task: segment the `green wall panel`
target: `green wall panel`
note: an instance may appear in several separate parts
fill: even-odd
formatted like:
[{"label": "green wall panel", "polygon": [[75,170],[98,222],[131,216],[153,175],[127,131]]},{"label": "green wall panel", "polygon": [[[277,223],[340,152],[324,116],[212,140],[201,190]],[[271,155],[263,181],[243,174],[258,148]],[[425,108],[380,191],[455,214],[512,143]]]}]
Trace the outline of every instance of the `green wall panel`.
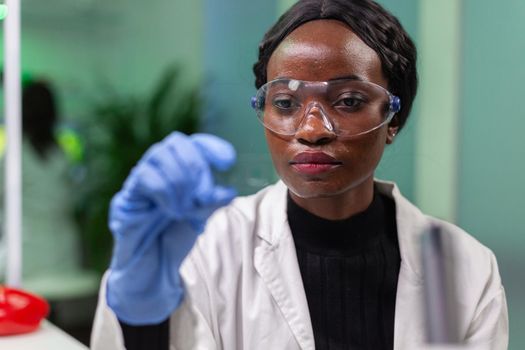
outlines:
[{"label": "green wall panel", "polygon": [[525,139],[522,134],[525,129],[525,111],[523,107],[525,72],[525,41],[522,36],[525,31],[525,3],[521,0],[509,0],[497,2],[488,0],[465,0],[463,11],[463,19],[462,104],[461,145],[460,149],[459,224],[495,251],[498,260],[509,303],[511,334],[511,349],[525,349],[525,335],[522,330],[525,319],[525,282],[523,276],[525,237],[525,186],[523,182],[525,171]]},{"label": "green wall panel", "polygon": [[[415,138],[416,124],[419,117],[418,112],[418,99],[416,98],[412,112],[404,128],[396,138],[395,142],[387,148],[378,169],[376,176],[380,178],[395,181],[398,185],[405,196],[410,200],[414,200],[415,194],[415,169],[414,160],[416,155],[415,142]],[[418,16],[419,6],[417,0],[383,0],[378,1],[396,16],[397,16],[405,29],[417,44],[418,38]]]},{"label": "green wall panel", "polygon": [[249,100],[256,93],[252,68],[257,59],[259,43],[265,33],[276,19],[276,2],[272,0],[251,2],[240,0],[206,0],[204,8],[205,27],[204,42],[204,60],[206,108],[204,130],[225,138],[233,143],[238,153],[238,161],[233,171],[221,177],[221,180],[235,185],[241,194],[253,193],[268,183],[272,183],[277,179],[266,146],[263,127],[258,121]]}]

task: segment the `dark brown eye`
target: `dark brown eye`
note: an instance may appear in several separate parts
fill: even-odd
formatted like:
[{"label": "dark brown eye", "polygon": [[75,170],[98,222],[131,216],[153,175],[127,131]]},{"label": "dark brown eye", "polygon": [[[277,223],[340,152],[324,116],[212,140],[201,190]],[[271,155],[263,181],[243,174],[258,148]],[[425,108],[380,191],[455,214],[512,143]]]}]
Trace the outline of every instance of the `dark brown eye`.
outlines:
[{"label": "dark brown eye", "polygon": [[341,102],[344,106],[349,107],[355,107],[359,105],[362,101],[358,99],[351,97],[347,98],[345,98],[341,100]]},{"label": "dark brown eye", "polygon": [[277,108],[284,111],[290,110],[295,108],[297,105],[293,99],[289,96],[277,96],[272,99],[272,105]]},{"label": "dark brown eye", "polygon": [[352,111],[352,110],[356,110],[361,107],[365,102],[364,98],[358,95],[353,94],[355,95],[351,95],[341,96],[339,99],[334,105],[337,107],[343,108]]}]

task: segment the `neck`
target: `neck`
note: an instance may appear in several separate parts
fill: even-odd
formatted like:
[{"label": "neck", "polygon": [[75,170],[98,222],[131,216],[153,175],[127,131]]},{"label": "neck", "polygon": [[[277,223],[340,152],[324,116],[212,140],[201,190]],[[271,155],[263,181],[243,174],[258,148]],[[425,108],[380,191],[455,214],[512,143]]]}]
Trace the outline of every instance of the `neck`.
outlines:
[{"label": "neck", "polygon": [[310,198],[301,198],[290,191],[290,195],[293,201],[302,208],[315,215],[330,220],[340,220],[348,218],[366,210],[373,200],[374,188],[373,178],[371,177],[357,187],[336,195]]}]

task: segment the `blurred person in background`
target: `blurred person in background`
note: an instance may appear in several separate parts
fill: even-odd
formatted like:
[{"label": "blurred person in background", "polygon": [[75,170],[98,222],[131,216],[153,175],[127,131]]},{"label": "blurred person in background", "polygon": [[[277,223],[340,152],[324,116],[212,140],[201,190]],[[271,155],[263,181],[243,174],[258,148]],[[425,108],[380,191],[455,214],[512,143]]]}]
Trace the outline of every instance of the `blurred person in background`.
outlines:
[{"label": "blurred person in background", "polygon": [[[71,177],[72,157],[75,157],[67,143],[71,136],[67,131],[59,132],[59,118],[55,92],[48,81],[27,79],[23,83],[22,98],[22,129],[23,133],[22,156],[22,195],[23,217],[22,223],[23,243],[23,270],[22,274],[24,287],[48,297],[64,294],[71,286],[70,282],[79,276],[81,261],[80,237],[72,216],[71,192],[74,188]],[[4,279],[6,260],[6,246],[5,237],[3,234],[0,246],[0,273]],[[3,160],[5,145],[5,131],[3,126],[0,133],[0,140]],[[2,161],[2,183],[4,174]]]},{"label": "blurred person in background", "polygon": [[458,227],[426,215],[404,198],[395,184],[374,179],[374,173],[386,145],[391,144],[407,120],[417,88],[416,47],[396,18],[372,0],[302,0],[293,5],[267,33],[259,46],[259,57],[254,69],[258,92],[251,103],[264,127],[269,150],[281,181],[251,196],[235,198],[233,189],[214,183],[212,170],[227,170],[235,161],[235,152],[229,143],[212,135],[198,134],[187,136],[176,132],[149,149],[112,200],[109,224],[115,239],[113,258],[101,288],[91,345],[93,349],[228,349],[423,349],[425,341],[422,275],[419,243],[422,232],[431,225],[438,225],[459,253],[454,277],[458,290],[455,301],[459,339],[480,349],[506,349],[508,341],[508,321],[505,295],[494,254]]}]

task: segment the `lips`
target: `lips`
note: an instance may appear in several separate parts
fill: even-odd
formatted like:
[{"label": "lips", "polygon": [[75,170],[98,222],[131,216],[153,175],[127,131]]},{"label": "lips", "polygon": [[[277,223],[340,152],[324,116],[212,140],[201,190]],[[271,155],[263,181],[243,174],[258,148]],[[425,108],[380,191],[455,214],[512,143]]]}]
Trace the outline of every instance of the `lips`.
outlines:
[{"label": "lips", "polygon": [[323,173],[331,170],[341,165],[343,163],[323,152],[303,152],[296,155],[289,163],[294,169],[300,173],[310,175],[314,175]]},{"label": "lips", "polygon": [[290,162],[290,164],[341,164],[341,162],[336,160],[336,159],[323,152],[302,152],[295,156]]}]

